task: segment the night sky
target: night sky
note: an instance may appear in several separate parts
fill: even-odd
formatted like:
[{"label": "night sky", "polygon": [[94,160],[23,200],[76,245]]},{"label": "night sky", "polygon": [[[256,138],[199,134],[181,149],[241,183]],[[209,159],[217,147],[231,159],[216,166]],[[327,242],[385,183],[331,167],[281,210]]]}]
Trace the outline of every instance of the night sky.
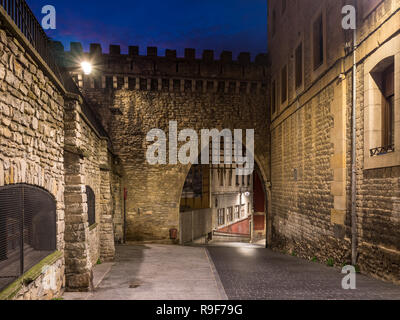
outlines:
[{"label": "night sky", "polygon": [[223,50],[233,51],[234,58],[243,51],[252,53],[252,59],[256,54],[267,52],[267,0],[116,0],[27,0],[39,21],[42,21],[41,7],[49,4],[55,6],[57,13],[57,30],[49,30],[48,35],[55,40],[62,41],[68,51],[70,41],[81,42],[87,52],[90,43],[101,43],[104,52],[108,52],[109,44],[120,44],[123,53],[127,53],[127,45],[140,45],[140,54],[146,54],[146,46],[158,46],[160,55],[164,55],[164,49],[177,49],[179,56],[183,56],[184,48],[195,48],[199,57],[203,49],[214,49],[218,55]]}]

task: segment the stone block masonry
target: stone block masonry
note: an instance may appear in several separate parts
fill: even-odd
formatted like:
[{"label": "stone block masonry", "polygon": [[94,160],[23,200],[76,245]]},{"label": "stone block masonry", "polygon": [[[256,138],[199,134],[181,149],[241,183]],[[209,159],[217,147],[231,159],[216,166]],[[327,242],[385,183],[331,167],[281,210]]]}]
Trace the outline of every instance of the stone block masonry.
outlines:
[{"label": "stone block masonry", "polygon": [[[353,77],[352,72],[353,54],[345,45],[352,42],[352,30],[344,31],[341,27],[342,3],[332,0],[315,1],[305,0],[302,7],[288,6],[285,13],[275,22],[282,25],[291,20],[294,29],[278,28],[275,35],[270,31],[271,78],[278,84],[276,110],[272,116],[271,130],[272,214],[272,247],[310,259],[333,263],[337,266],[351,263],[351,245],[352,231],[351,211],[352,137]],[[400,283],[399,183],[400,153],[396,153],[398,149],[400,116],[395,112],[394,138],[395,149],[393,153],[370,156],[370,149],[378,146],[368,143],[373,140],[381,143],[381,97],[370,79],[374,68],[387,59],[394,61],[394,83],[400,83],[400,39],[399,34],[400,0],[379,1],[358,1],[357,39],[359,44],[356,51],[357,72],[356,91],[356,166],[357,170],[356,227],[357,264],[362,272],[383,280]],[[313,55],[313,24],[319,16],[322,20],[323,45],[323,63],[319,66],[314,64]],[[302,65],[297,67],[303,73],[300,86],[295,83],[296,67],[289,57],[294,57],[298,47],[302,49]],[[280,76],[284,65],[288,66],[287,101],[282,103],[280,92]],[[279,9],[281,1],[271,0],[268,5],[271,11]],[[399,99],[395,94],[395,106],[393,110],[398,110]],[[371,101],[371,97],[378,97],[377,101]]]},{"label": "stone block masonry", "polygon": [[[32,285],[12,286],[21,292],[13,292],[12,299],[50,299],[61,295],[64,290],[79,291],[91,290],[92,282],[92,269],[98,260],[109,261],[114,258],[114,230],[111,218],[114,214],[121,217],[121,212],[115,213],[114,204],[121,211],[121,194],[112,193],[111,181],[118,180],[116,171],[118,160],[112,153],[112,146],[104,130],[91,109],[85,102],[77,89],[70,85],[67,74],[57,78],[37,51],[29,45],[23,35],[7,16],[1,10],[0,23],[0,187],[17,184],[26,184],[41,187],[53,195],[56,202],[56,244],[60,256],[50,264],[56,269],[56,290],[49,291],[42,287],[42,279],[46,278],[46,274],[35,274]],[[95,224],[89,228],[86,186],[92,187],[95,194]]]},{"label": "stone block masonry", "polygon": [[[147,163],[145,157],[147,148],[146,135],[151,129],[158,128],[167,132],[169,121],[177,121],[179,130],[190,128],[195,129],[199,134],[201,129],[255,129],[255,153],[256,159],[265,176],[269,177],[268,156],[269,143],[267,101],[267,58],[261,54],[251,63],[249,54],[242,53],[236,61],[232,61],[232,53],[224,52],[219,60],[214,60],[214,52],[206,51],[201,59],[196,59],[194,51],[187,49],[184,58],[176,57],[176,52],[167,50],[165,57],[157,56],[156,48],[149,48],[147,56],[139,56],[135,47],[131,47],[128,55],[121,54],[119,47],[111,45],[109,54],[103,54],[99,45],[92,45],[90,53],[84,53],[80,44],[71,44],[71,52],[64,52],[59,43],[59,60],[67,66],[86,99],[94,106],[100,115],[101,120],[110,137],[114,152],[120,159],[123,173],[121,183],[128,193],[126,205],[127,219],[127,240],[155,240],[169,242],[169,230],[175,228],[179,229],[179,205],[183,185],[190,167],[179,165],[152,166]],[[78,59],[90,59],[96,67],[92,76],[85,76],[77,71],[75,61]],[[114,215],[113,220],[116,226],[121,224],[122,216]],[[116,237],[121,238],[121,226]]]},{"label": "stone block masonry", "polygon": [[[24,183],[38,186],[46,190],[53,195],[56,201],[57,249],[63,253],[65,245],[64,236],[65,236],[64,169],[63,155],[64,135],[63,109],[64,103],[63,92],[46,76],[30,54],[26,52],[22,44],[4,28],[0,28],[0,186]],[[57,291],[50,294],[56,296],[62,293],[65,280],[65,275],[63,271],[59,276]],[[16,297],[28,297],[30,294],[28,289],[24,287],[25,292],[16,293]],[[64,268],[64,260],[63,256],[57,261],[57,268],[60,270]],[[30,298],[41,298],[37,293],[40,288],[40,279],[36,287],[36,295],[32,292]]]}]

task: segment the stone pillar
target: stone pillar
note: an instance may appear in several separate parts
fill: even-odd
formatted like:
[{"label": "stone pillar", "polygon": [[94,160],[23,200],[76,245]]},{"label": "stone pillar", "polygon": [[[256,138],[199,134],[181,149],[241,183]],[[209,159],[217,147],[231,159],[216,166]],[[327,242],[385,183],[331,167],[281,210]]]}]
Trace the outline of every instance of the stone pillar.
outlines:
[{"label": "stone pillar", "polygon": [[100,259],[105,262],[113,260],[115,255],[114,233],[113,222],[113,208],[111,184],[111,159],[109,159],[108,150],[108,142],[105,138],[102,142],[102,151],[100,156],[101,180],[101,184],[100,188],[101,192],[101,196],[100,203],[101,207],[100,230]]},{"label": "stone pillar", "polygon": [[67,99],[65,105],[65,153],[64,157],[65,177],[65,189],[64,193],[65,201],[65,253],[66,275],[66,286],[68,291],[89,291],[92,287],[92,275],[88,243],[89,234],[88,223],[86,189],[84,182],[83,167],[83,156],[79,149],[80,128],[78,111],[80,107],[79,100],[73,99]]}]

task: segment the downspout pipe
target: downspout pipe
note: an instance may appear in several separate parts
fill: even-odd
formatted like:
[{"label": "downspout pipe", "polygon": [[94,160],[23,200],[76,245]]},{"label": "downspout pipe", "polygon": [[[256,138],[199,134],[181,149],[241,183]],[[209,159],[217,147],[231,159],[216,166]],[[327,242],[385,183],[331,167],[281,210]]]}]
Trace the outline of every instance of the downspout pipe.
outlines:
[{"label": "downspout pipe", "polygon": [[[352,264],[354,267],[357,263],[357,214],[356,210],[357,206],[356,204],[357,198],[357,169],[356,136],[356,108],[357,98],[356,94],[357,76],[357,62],[356,58],[357,44],[357,28],[354,28],[353,33],[353,87],[352,118],[352,164],[351,187],[351,231],[352,237],[351,246]],[[357,7],[356,10],[357,13]]]}]

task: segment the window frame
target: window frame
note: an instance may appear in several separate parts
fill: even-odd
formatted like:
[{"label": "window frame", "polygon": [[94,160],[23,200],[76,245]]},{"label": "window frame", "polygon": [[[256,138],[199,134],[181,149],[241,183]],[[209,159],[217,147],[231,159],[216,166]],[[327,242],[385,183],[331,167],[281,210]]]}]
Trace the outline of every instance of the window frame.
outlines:
[{"label": "window frame", "polygon": [[[366,60],[364,66],[364,170],[392,167],[400,165],[400,77],[400,36],[397,36],[386,43],[379,48],[370,56]],[[382,123],[374,119],[381,119],[382,113],[382,93],[378,86],[374,77],[374,72],[379,72],[378,65],[387,59],[392,59],[394,63],[394,152],[372,156],[370,151],[378,146],[382,141]]]},{"label": "window frame", "polygon": [[217,210],[217,220],[218,226],[224,226],[226,224],[225,221],[226,217],[225,216],[225,208],[222,208]]},{"label": "window frame", "polygon": [[[94,191],[91,187],[87,185],[86,188],[87,206],[88,223],[89,227],[96,225],[96,195]],[[93,195],[93,212],[91,212],[91,208],[89,202],[89,196],[90,194]]]},{"label": "window frame", "polygon": [[[326,12],[325,7],[322,7],[318,10],[317,10],[311,21],[310,28],[311,32],[310,33],[311,37],[310,39],[311,45],[310,60],[311,68],[312,80],[315,80],[319,76],[320,76],[326,67],[327,63],[327,31],[326,16]],[[322,47],[323,53],[323,59],[322,63],[317,66],[314,65],[314,23],[322,16],[322,27],[323,43]]]},{"label": "window frame", "polygon": [[[304,46],[304,40],[302,36],[299,41],[298,41],[296,45],[293,53],[294,57],[294,87],[296,94],[304,89],[304,80],[305,74],[304,66],[305,68],[304,61],[304,53],[305,55]],[[298,59],[298,50],[301,45],[301,62],[300,60],[301,68],[301,83],[299,84],[297,83],[298,77],[298,71],[297,67]]]}]

